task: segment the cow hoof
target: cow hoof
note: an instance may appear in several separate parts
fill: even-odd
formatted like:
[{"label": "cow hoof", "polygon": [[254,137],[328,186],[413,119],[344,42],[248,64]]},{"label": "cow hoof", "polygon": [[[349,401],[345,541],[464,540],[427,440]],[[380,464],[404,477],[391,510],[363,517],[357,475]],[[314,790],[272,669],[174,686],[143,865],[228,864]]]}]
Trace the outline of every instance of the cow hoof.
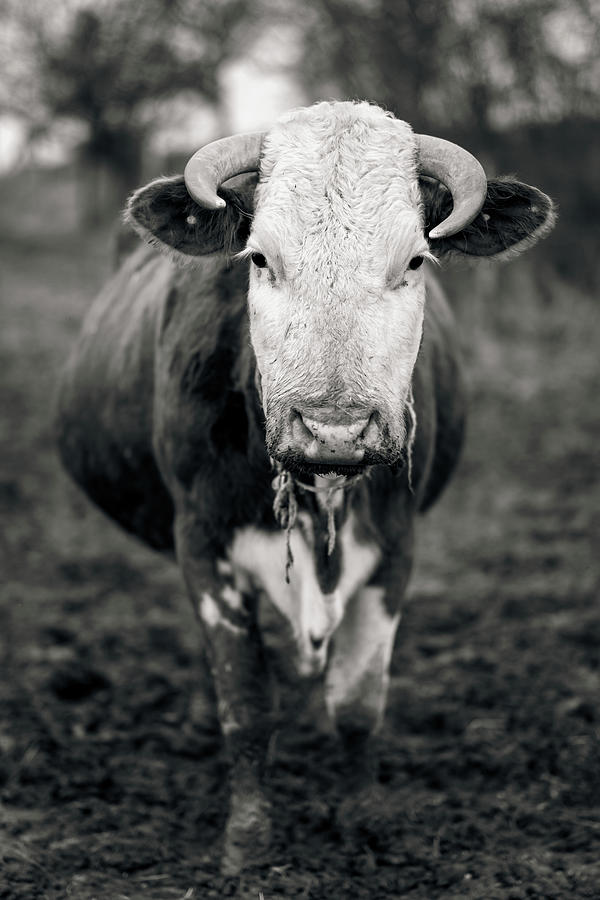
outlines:
[{"label": "cow hoof", "polygon": [[344,800],[337,809],[336,822],[342,834],[351,835],[358,831],[372,835],[383,833],[390,827],[390,822],[398,811],[389,809],[389,799],[384,788],[380,785],[373,784],[367,787],[363,787]]},{"label": "cow hoof", "polygon": [[261,796],[237,798],[232,804],[232,808],[225,830],[224,846],[221,867],[222,874],[230,876],[238,874],[245,869],[267,863],[271,838],[271,825],[270,804]]}]

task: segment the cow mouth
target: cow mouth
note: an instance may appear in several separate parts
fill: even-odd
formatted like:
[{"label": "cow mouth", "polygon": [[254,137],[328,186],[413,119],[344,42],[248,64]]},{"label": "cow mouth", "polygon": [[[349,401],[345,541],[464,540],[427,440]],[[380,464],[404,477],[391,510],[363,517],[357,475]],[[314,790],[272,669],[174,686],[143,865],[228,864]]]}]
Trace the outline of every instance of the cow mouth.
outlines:
[{"label": "cow mouth", "polygon": [[399,457],[374,451],[366,451],[360,461],[353,461],[349,462],[337,461],[316,462],[306,458],[301,452],[289,450],[274,455],[277,461],[288,471],[294,475],[308,477],[316,475],[323,476],[345,476],[350,477],[362,474],[368,469],[376,465],[384,465],[388,467],[398,465]]},{"label": "cow mouth", "polygon": [[286,465],[287,469],[294,474],[304,475],[309,476],[313,475],[328,476],[354,476],[362,473],[366,470],[366,465],[360,464],[350,464],[314,463],[307,461],[302,462],[295,462],[290,465]]}]

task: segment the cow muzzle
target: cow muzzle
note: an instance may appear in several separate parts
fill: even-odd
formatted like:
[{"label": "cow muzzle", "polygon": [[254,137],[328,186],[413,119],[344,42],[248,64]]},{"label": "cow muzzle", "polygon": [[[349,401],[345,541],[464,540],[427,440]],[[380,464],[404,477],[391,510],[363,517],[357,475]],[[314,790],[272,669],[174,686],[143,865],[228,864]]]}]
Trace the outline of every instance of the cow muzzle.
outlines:
[{"label": "cow muzzle", "polygon": [[382,432],[378,412],[363,409],[344,411],[321,408],[315,409],[295,409],[290,410],[286,431],[275,455],[290,468],[307,472],[326,474],[332,472],[347,474],[360,471],[378,458],[382,448]]},{"label": "cow muzzle", "polygon": [[291,424],[293,445],[303,453],[307,461],[319,463],[333,462],[343,464],[360,463],[364,457],[365,445],[369,440],[377,439],[377,428],[372,419],[372,415],[363,416],[338,423],[330,417],[319,417],[293,410]]}]

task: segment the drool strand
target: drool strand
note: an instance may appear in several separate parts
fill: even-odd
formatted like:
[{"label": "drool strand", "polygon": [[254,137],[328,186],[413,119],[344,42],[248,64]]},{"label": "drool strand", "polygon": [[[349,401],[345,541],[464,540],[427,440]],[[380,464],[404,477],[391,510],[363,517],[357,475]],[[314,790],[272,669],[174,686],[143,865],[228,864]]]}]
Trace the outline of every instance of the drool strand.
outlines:
[{"label": "drool strand", "polygon": [[350,488],[363,478],[363,473],[344,479],[341,483],[322,487],[318,487],[296,480],[289,471],[285,470],[280,462],[275,462],[277,474],[273,481],[273,487],[275,494],[273,505],[274,516],[280,527],[286,531],[286,560],[285,577],[286,583],[290,583],[289,573],[294,561],[291,545],[291,531],[295,527],[298,511],[298,503],[296,495],[296,489],[317,494],[325,494],[325,505],[327,513],[327,553],[330,557],[335,549],[336,537],[336,531],[334,497],[338,491]]}]

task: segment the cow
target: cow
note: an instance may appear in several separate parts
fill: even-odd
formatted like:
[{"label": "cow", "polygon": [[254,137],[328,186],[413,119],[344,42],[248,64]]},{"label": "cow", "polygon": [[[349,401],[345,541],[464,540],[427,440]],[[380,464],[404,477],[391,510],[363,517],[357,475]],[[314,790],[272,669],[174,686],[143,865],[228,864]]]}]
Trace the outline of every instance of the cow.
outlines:
[{"label": "cow", "polygon": [[373,768],[373,738],[384,717],[392,651],[412,562],[414,518],[434,503],[455,468],[463,437],[465,397],[455,326],[431,264],[449,256],[507,258],[530,246],[551,229],[555,216],[552,201],[539,190],[510,178],[487,179],[479,162],[463,148],[435,137],[415,134],[409,125],[369,102],[321,102],[283,115],[266,133],[235,135],[202,147],[189,160],[184,175],[156,179],[131,196],[125,218],[144,240],[117,271],[90,309],[58,390],[57,425],[60,454],[68,472],[102,510],[152,548],[175,555],[204,635],[230,771],[230,800],[222,851],[222,870],[231,874],[268,858],[272,813],[263,771],[273,726],[270,663],[261,631],[260,609],[268,604],[286,631],[285,656],[300,680],[322,682],[326,709],[357,779]]}]

